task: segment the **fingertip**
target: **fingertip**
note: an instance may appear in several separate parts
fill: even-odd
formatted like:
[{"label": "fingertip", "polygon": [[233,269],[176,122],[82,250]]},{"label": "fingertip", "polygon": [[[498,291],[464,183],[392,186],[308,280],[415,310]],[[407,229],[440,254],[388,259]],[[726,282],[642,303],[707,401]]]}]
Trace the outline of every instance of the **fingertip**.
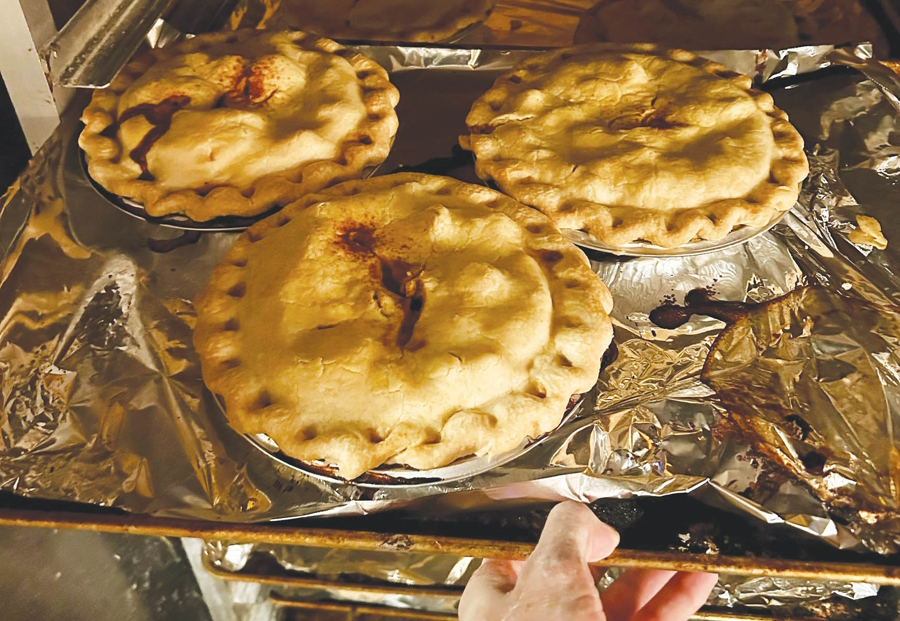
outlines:
[{"label": "fingertip", "polygon": [[618,545],[620,540],[619,534],[616,530],[599,520],[587,505],[573,501],[565,501],[556,505],[550,512],[545,529],[551,532],[583,532],[585,539],[584,551],[585,555],[585,561],[589,563],[601,560],[609,556]]},{"label": "fingertip", "polygon": [[702,586],[697,588],[707,588],[711,591],[715,586],[718,582],[719,576],[715,573],[696,573],[698,584]]},{"label": "fingertip", "polygon": [[587,555],[587,561],[590,563],[596,562],[606,558],[617,548],[620,542],[620,536],[618,532],[610,526],[601,521],[595,517],[596,523],[592,528],[590,535],[590,544]]}]

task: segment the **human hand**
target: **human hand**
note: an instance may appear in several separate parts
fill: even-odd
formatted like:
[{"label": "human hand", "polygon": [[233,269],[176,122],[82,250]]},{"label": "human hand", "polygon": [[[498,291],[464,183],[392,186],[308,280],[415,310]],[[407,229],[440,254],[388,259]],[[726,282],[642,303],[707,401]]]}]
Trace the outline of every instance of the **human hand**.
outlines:
[{"label": "human hand", "polygon": [[553,508],[534,552],[525,562],[486,560],[470,579],[459,604],[459,621],[687,621],[706,601],[717,580],[717,575],[655,570],[627,570],[600,596],[588,564],[606,558],[618,546],[619,536],[617,532],[597,519],[587,506],[568,500]]}]

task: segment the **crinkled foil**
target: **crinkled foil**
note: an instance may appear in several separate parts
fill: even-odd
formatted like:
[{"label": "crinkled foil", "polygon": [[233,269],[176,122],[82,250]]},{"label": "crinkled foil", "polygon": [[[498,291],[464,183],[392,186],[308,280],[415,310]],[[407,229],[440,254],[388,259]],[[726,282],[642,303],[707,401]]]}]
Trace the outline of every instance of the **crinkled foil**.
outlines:
[{"label": "crinkled foil", "polygon": [[[205,560],[221,571],[233,572],[239,578],[241,570],[270,556],[293,575],[307,575],[334,582],[335,586],[296,588],[285,585],[275,587],[279,593],[293,599],[337,601],[380,605],[434,612],[455,613],[459,598],[459,593],[406,595],[385,593],[388,589],[372,592],[342,589],[338,583],[364,584],[367,579],[376,579],[382,588],[388,583],[421,586],[444,585],[464,587],[480,563],[479,559],[420,554],[325,549],[296,546],[222,544],[208,541],[202,551]],[[749,612],[754,609],[779,610],[782,614],[802,616],[806,618],[832,618],[832,613],[842,618],[861,618],[852,613],[859,606],[852,603],[877,596],[880,586],[858,582],[822,581],[777,577],[751,577],[722,574],[706,603],[714,609],[737,609]],[[600,578],[597,585],[602,592],[624,572],[618,568],[610,568]],[[277,582],[278,571],[270,575]],[[876,618],[892,618],[889,613]]]},{"label": "crinkled foil", "polygon": [[325,577],[353,574],[405,585],[426,585],[441,584],[454,585],[465,584],[480,563],[478,559],[448,555],[401,552],[368,552],[353,550],[276,545],[228,544],[217,542],[207,542],[203,551],[206,559],[225,571],[236,572],[244,569],[252,555],[260,554],[272,556],[286,570]]},{"label": "crinkled foil", "polygon": [[[523,499],[577,499],[689,493],[773,523],[786,523],[845,549],[861,545],[887,554],[898,549],[897,413],[900,406],[900,339],[895,304],[900,303],[900,217],[895,207],[900,201],[900,116],[893,106],[890,82],[864,46],[846,50],[807,47],[777,52],[722,52],[710,55],[763,81],[806,138],[812,171],[797,208],[775,228],[741,246],[689,258],[624,259],[592,254],[593,266],[614,293],[617,360],[603,373],[578,416],[525,456],[487,473],[452,483],[372,490],[330,484],[278,464],[231,430],[203,384],[191,341],[192,299],[236,235],[188,232],[153,225],[122,212],[101,196],[85,175],[77,144],[78,104],[3,202],[0,214],[0,488],[28,496],[86,502],[153,514],[250,521],[380,511],[402,506],[415,510],[419,498],[445,513]],[[365,47],[365,51],[389,69],[401,93],[401,130],[380,175],[402,167],[421,167],[474,181],[471,162],[453,149],[470,104],[502,70],[528,53],[431,48]],[[720,338],[726,323],[700,314],[678,328],[663,329],[649,320],[650,311],[666,301],[678,304],[694,289],[708,289],[719,300],[762,302],[795,292],[774,317],[785,324],[779,337],[768,306],[758,306],[729,330],[744,329],[747,338]],[[849,241],[858,214],[877,218],[890,242],[885,251]],[[741,423],[769,405],[791,411],[772,410],[763,431]],[[843,71],[821,71],[833,65],[855,65]],[[769,438],[763,447],[753,432]]]}]

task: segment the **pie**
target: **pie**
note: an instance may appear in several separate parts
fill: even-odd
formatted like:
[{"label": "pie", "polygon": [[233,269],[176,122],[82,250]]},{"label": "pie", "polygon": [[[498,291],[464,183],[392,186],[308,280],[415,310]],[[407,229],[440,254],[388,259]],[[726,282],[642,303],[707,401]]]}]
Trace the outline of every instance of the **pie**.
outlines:
[{"label": "pie", "polygon": [[554,51],[535,56],[498,78],[492,88],[475,102],[466,119],[470,135],[461,136],[461,144],[475,153],[477,173],[517,200],[542,210],[562,228],[581,230],[607,246],[616,247],[639,241],[672,248],[699,239],[718,240],[740,226],[763,226],[795,204],[801,183],[809,171],[801,137],[769,95],[752,88],[750,79],[682,50],[658,52],[651,45],[616,50],[594,45]]},{"label": "pie", "polygon": [[778,49],[806,45],[857,43],[867,40],[883,47],[883,35],[874,20],[857,0],[601,0],[582,15],[574,39],[577,44],[601,41],[619,43],[653,43],[668,47],[682,47],[690,49]]},{"label": "pie", "polygon": [[141,202],[149,216],[183,214],[198,222],[221,216],[254,216],[345,179],[357,178],[386,159],[399,124],[394,109],[400,96],[377,63],[332,41],[297,32],[266,33],[248,30],[199,36],[177,45],[154,50],[127,65],[107,89],[97,90],[82,116],[85,128],[80,137],[91,177],[109,192]]},{"label": "pie", "polygon": [[434,42],[447,40],[466,28],[484,21],[494,9],[495,0],[280,0],[281,19],[273,18],[272,22],[277,24],[282,22],[292,27],[335,38],[421,42]]},{"label": "pie", "polygon": [[383,463],[404,464],[421,470],[443,466],[468,455],[499,455],[557,427],[572,395],[589,390],[597,380],[602,356],[612,338],[610,295],[581,251],[568,242],[548,218],[493,190],[442,177],[406,173],[343,183],[298,201],[248,229],[236,241],[196,300],[197,320],[194,337],[207,387],[222,396],[231,425],[243,434],[267,434],[287,455],[308,463],[322,460],[350,480]]}]

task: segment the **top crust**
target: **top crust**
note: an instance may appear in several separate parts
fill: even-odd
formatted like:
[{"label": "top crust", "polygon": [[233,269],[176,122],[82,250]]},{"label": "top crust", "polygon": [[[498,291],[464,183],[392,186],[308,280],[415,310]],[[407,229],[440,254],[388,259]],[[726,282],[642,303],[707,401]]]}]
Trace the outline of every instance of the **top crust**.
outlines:
[{"label": "top crust", "polygon": [[238,238],[195,301],[198,316],[194,339],[207,386],[223,397],[232,426],[245,433],[267,433],[286,454],[305,461],[324,460],[349,480],[387,461],[429,470],[468,455],[501,454],[558,426],[571,395],[589,390],[596,382],[603,354],[612,339],[611,297],[582,252],[566,240],[548,218],[490,189],[445,178],[409,173],[343,183],[319,194],[309,195],[250,228]]},{"label": "top crust", "polygon": [[81,118],[86,126],[79,139],[92,178],[109,191],[142,203],[150,217],[181,213],[199,222],[222,216],[254,216],[342,180],[357,178],[386,158],[399,123],[394,110],[400,96],[383,69],[373,61],[334,42],[298,32],[263,33],[247,30],[201,35],[177,45],[151,51],[128,64],[107,89],[97,90]]},{"label": "top crust", "polygon": [[280,11],[281,21],[277,16],[271,21],[276,24],[282,21],[293,27],[327,36],[344,39],[366,39],[420,42],[437,42],[449,39],[467,27],[484,21],[494,9],[495,0],[282,0]]},{"label": "top crust", "polygon": [[697,239],[718,240],[740,225],[762,226],[794,205],[808,170],[802,139],[768,94],[751,88],[751,79],[682,50],[659,52],[653,46],[636,46],[624,51],[594,45],[550,52],[531,58],[496,80],[494,86],[475,102],[467,118],[470,135],[461,137],[461,144],[475,152],[478,176],[495,182],[507,194],[548,214],[560,227],[581,230],[613,248],[641,240],[673,248]]}]

